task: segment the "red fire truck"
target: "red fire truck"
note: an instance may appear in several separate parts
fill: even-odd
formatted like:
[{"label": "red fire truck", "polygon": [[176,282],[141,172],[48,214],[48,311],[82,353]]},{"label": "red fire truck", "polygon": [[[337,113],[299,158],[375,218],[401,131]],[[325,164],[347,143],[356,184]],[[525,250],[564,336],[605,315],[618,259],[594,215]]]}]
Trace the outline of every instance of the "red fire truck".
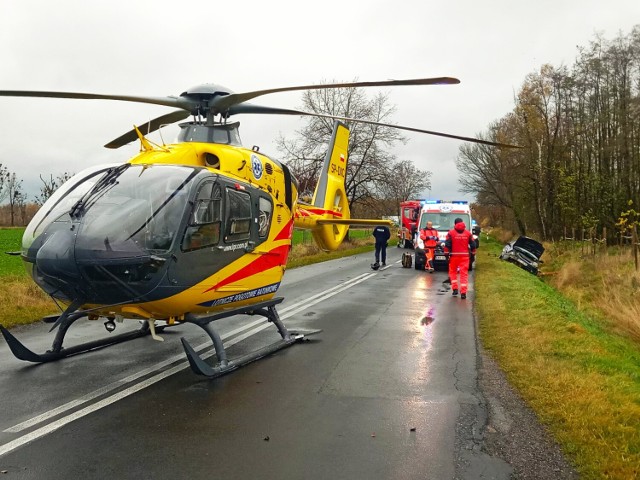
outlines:
[{"label": "red fire truck", "polygon": [[400,203],[400,227],[397,233],[398,239],[397,248],[414,248],[415,234],[417,230],[417,224],[422,206],[422,202],[426,200],[408,200]]}]

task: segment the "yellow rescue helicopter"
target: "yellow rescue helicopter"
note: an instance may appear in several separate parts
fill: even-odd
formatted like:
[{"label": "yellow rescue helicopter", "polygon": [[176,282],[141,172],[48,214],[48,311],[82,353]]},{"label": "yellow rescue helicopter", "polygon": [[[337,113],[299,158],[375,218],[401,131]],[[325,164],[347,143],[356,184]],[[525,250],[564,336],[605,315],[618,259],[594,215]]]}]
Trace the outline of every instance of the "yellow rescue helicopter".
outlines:
[{"label": "yellow rescue helicopter", "polygon": [[[350,225],[377,225],[386,221],[351,218],[345,188],[348,156],[349,130],[344,122],[374,122],[250,104],[246,101],[267,94],[315,89],[456,84],[458,79],[442,77],[421,79],[339,83],[288,87],[237,93],[219,85],[207,84],[193,87],[176,97],[151,97],[65,92],[0,90],[0,96],[111,100],[146,103],[178,108],[111,141],[106,147],[115,149],[138,139],[141,145],[140,153],[125,163],[87,168],[63,184],[43,205],[26,228],[22,242],[21,256],[33,280],[61,306],[61,314],[48,319],[57,330],[51,349],[41,355],[30,350],[2,326],[0,330],[16,358],[32,362],[47,362],[148,334],[160,341],[155,322],[164,326],[188,323],[201,327],[211,339],[218,359],[214,367],[205,362],[183,337],[182,342],[193,371],[213,378],[304,338],[300,332],[290,332],[281,321],[275,308],[284,299],[275,297],[286,268],[294,228],[310,230],[316,242],[325,250],[335,250],[344,238]],[[314,196],[308,205],[298,198],[297,181],[284,163],[242,146],[237,123],[227,121],[236,114],[313,115],[335,119],[334,130]],[[229,360],[219,333],[211,325],[215,320],[241,314],[264,316],[277,327],[282,340],[239,359]],[[142,322],[140,329],[65,348],[62,343],[70,326],[79,319],[96,320],[102,318],[109,333],[115,329],[117,320],[132,319]],[[191,116],[192,120],[181,123],[177,144],[155,145],[140,132],[152,133],[164,125],[184,120]],[[380,123],[380,125],[502,147],[509,145],[414,128]]]}]

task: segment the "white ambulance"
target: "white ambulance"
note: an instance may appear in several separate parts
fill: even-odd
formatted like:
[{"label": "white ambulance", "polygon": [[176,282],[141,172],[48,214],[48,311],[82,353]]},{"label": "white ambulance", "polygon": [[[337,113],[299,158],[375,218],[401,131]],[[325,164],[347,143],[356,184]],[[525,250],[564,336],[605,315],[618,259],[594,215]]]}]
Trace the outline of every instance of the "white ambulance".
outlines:
[{"label": "white ambulance", "polygon": [[[428,221],[432,221],[432,227],[438,231],[438,244],[436,248],[434,259],[434,268],[437,270],[448,270],[448,260],[444,253],[444,243],[448,232],[454,228],[454,220],[459,217],[465,224],[467,229],[473,233],[477,249],[479,241],[480,228],[471,217],[471,209],[468,201],[460,200],[446,201],[448,200],[423,200],[420,212],[418,227],[414,241],[415,247],[415,259],[414,264],[416,270],[425,270],[426,258],[424,243],[420,238],[419,234],[421,230],[425,229]],[[474,256],[472,255],[470,259],[469,271],[473,269]]]}]

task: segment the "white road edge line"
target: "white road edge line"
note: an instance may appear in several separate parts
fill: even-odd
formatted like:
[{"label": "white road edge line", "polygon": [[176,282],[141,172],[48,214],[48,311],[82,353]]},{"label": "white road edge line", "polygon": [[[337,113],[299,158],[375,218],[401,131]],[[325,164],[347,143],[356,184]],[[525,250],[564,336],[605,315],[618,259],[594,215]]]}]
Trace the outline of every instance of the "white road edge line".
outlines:
[{"label": "white road edge line", "polygon": [[[173,367],[88,406],[0,446],[0,456],[5,454],[23,445],[48,434],[67,424],[118,401],[186,368],[189,364],[186,360]],[[180,359],[183,355],[175,355],[169,359],[106,386],[68,403],[4,430],[8,433],[16,433],[46,420],[107,393],[112,390],[148,374]],[[279,316],[283,320],[372,277],[376,273],[366,273],[293,304],[282,310],[290,310]],[[226,348],[262,331],[270,326],[265,319],[260,319],[223,335],[227,338],[263,322],[263,324],[225,343]],[[206,347],[210,342],[206,342],[197,346],[198,351]],[[215,354],[213,350],[202,356],[206,359]]]}]

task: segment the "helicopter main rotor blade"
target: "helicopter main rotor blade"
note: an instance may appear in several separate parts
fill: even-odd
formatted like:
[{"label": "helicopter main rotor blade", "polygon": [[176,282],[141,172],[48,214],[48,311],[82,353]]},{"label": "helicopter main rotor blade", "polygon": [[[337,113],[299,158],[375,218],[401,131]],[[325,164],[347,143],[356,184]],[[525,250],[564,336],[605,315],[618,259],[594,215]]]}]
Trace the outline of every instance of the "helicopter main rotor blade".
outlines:
[{"label": "helicopter main rotor blade", "polygon": [[240,104],[229,109],[229,115],[238,114],[277,114],[307,116],[314,116],[324,118],[336,119],[348,122],[354,122],[387,127],[449,138],[497,147],[522,149],[522,146],[489,141],[476,138],[463,136],[428,130],[378,122],[334,115],[315,113],[289,109],[284,109],[272,107],[265,107],[257,105],[245,104]]},{"label": "helicopter main rotor blade", "polygon": [[140,96],[118,95],[71,92],[39,91],[9,90],[0,90],[0,96],[9,97],[34,97],[84,99],[107,100],[113,100],[153,104],[179,108],[189,110],[194,107],[194,102],[182,98],[172,97],[158,97]]},{"label": "helicopter main rotor blade", "polygon": [[281,92],[307,90],[366,87],[377,86],[400,86],[423,85],[436,85],[459,84],[460,80],[450,77],[436,77],[432,78],[401,80],[374,81],[362,82],[351,82],[327,84],[322,84],[277,88],[241,93],[233,93],[223,96],[214,98],[210,107],[218,112],[222,112],[233,106],[263,95]]},{"label": "helicopter main rotor blade", "polygon": [[[157,130],[163,125],[174,123],[189,117],[190,113],[184,110],[176,110],[172,112],[161,116],[142,124],[137,127],[140,132],[144,134],[148,134]],[[106,148],[116,149],[138,139],[138,136],[134,128],[132,130],[106,144]]]},{"label": "helicopter main rotor blade", "polygon": [[[475,138],[366,120],[293,110],[258,106],[243,103],[249,100],[267,94],[292,91],[367,87],[376,86],[385,87],[398,86],[459,84],[460,80],[450,77],[436,77],[417,79],[358,82],[346,82],[288,87],[260,90],[242,93],[232,93],[223,87],[206,85],[204,90],[187,91],[180,96],[158,97],[100,94],[73,92],[11,90],[0,90],[0,97],[36,97],[104,100],[113,100],[153,104],[174,107],[181,109],[141,124],[139,129],[148,133],[158,130],[162,125],[176,122],[186,118],[191,114],[221,114],[226,117],[236,114],[246,113],[279,114],[322,117],[395,128],[476,143],[507,148],[525,148],[520,146],[488,141]],[[105,145],[108,148],[117,148],[137,139],[136,130],[132,130]]]}]

